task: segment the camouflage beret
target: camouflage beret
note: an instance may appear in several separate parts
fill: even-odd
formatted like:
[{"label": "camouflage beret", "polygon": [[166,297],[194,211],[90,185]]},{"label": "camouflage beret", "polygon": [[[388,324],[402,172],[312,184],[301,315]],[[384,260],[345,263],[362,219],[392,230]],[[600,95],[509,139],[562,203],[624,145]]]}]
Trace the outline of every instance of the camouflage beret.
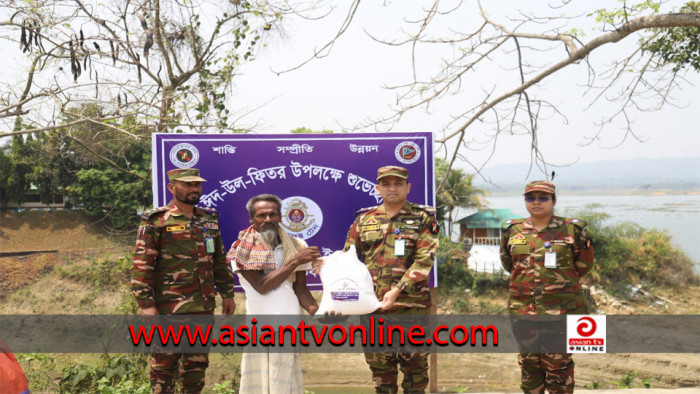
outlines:
[{"label": "camouflage beret", "polygon": [[187,169],[174,169],[167,172],[168,177],[170,182],[176,181],[191,182],[206,182],[206,180],[200,177],[200,173],[198,169],[192,168]]},{"label": "camouflage beret", "polygon": [[555,194],[555,187],[553,183],[546,181],[540,180],[530,182],[526,185],[524,194],[535,192],[540,191],[538,192],[543,192],[551,194]]},{"label": "camouflage beret", "polygon": [[408,179],[408,170],[402,167],[398,166],[384,166],[379,168],[377,172],[377,182],[382,178],[389,176],[393,176],[405,179]]}]

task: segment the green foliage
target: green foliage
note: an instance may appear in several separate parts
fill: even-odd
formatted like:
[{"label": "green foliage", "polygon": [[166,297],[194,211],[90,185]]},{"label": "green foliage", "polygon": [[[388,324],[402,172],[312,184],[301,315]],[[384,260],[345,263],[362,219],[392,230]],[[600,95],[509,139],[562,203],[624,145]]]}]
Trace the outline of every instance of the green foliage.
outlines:
[{"label": "green foliage", "polygon": [[56,383],[46,377],[52,374],[56,369],[55,359],[53,355],[38,353],[25,353],[21,354],[16,354],[17,360],[21,363],[31,392],[55,392],[59,390]]},{"label": "green foliage", "polygon": [[149,206],[152,199],[151,186],[143,180],[126,177],[124,173],[108,166],[97,166],[93,168],[78,170],[76,183],[69,190],[74,203],[80,205],[85,212],[89,215],[105,219],[107,224],[113,227],[120,228],[136,225],[138,209]]},{"label": "green foliage", "polygon": [[637,16],[644,12],[658,13],[661,2],[659,1],[645,1],[638,4],[629,4],[627,0],[618,0],[618,2],[622,4],[621,8],[612,10],[606,9],[599,9],[588,15],[589,16],[596,16],[596,21],[608,24],[617,24],[626,22],[629,19]]},{"label": "green foliage", "polygon": [[11,191],[9,182],[12,171],[13,163],[13,159],[11,154],[5,152],[8,150],[7,147],[0,147],[0,206],[5,206],[9,200],[9,194]]},{"label": "green foliage", "polygon": [[590,390],[601,389],[601,383],[599,383],[596,379],[589,384],[583,387]]},{"label": "green foliage", "polygon": [[146,376],[147,356],[142,354],[130,354],[113,357],[105,354],[101,359],[101,364],[95,367],[83,364],[71,365],[64,368],[61,375],[59,385],[60,391],[67,392],[110,393],[150,393],[150,386]]},{"label": "green foliage", "polygon": [[624,373],[619,381],[614,381],[610,383],[617,385],[616,386],[620,389],[624,389],[631,388],[632,383],[636,378],[638,376],[638,372],[634,370],[630,370],[625,373]]},{"label": "green foliage", "polygon": [[213,392],[217,394],[232,394],[236,393],[236,390],[231,380],[225,380],[225,381],[215,384],[213,388]]},{"label": "green foliage", "polygon": [[329,134],[333,133],[333,130],[325,130],[315,131],[305,127],[300,127],[290,131],[290,133],[295,134]]},{"label": "green foliage", "polygon": [[130,279],[133,261],[133,253],[130,253],[115,260],[108,257],[100,261],[92,260],[89,264],[82,266],[70,266],[66,268],[58,266],[54,270],[64,279],[70,279],[78,283],[86,284],[98,291],[117,288],[128,283]]},{"label": "green foliage", "polygon": [[[32,141],[31,135],[27,137],[27,143],[24,140],[21,135],[14,135],[9,147],[3,147],[8,151],[5,160],[5,164],[10,170],[8,174],[2,176],[2,188],[8,193],[2,198],[5,200],[14,200],[20,203],[24,202],[24,195],[29,189],[30,185],[30,181],[28,176],[31,172],[31,165],[32,159],[27,145]],[[26,128],[22,123],[21,117],[17,117],[15,123],[14,131],[19,131]]]},{"label": "green foliage", "polygon": [[634,223],[628,222],[613,224],[608,224],[609,215],[599,210],[603,207],[599,204],[592,204],[571,215],[585,220],[588,224],[587,231],[594,247],[596,262],[590,275],[594,282],[619,285],[630,284],[638,284],[641,280],[652,284],[673,286],[691,283],[698,280],[694,274],[692,261],[680,250],[674,247],[671,241],[671,235],[664,231],[652,229],[646,229]]},{"label": "green foliage", "polygon": [[[670,63],[674,64],[673,71],[677,72],[689,66],[696,71],[700,71],[700,27],[690,26],[651,30],[655,33],[649,40],[642,40],[641,47],[643,52],[649,52],[659,56],[664,63]],[[694,1],[690,1],[680,8],[680,12],[687,13],[696,12],[700,12],[700,2]]]},{"label": "green foliage", "polygon": [[[136,226],[137,212],[150,204],[152,200],[152,189],[148,180],[150,172],[150,131],[139,130],[133,118],[125,117],[118,126],[125,130],[143,134],[140,138],[121,133],[116,133],[105,125],[91,122],[77,125],[51,133],[28,134],[25,141],[19,134],[14,136],[10,146],[3,147],[0,162],[3,171],[0,177],[0,189],[4,203],[9,199],[21,202],[31,183],[36,186],[43,202],[49,203],[55,193],[66,192],[72,205],[80,207],[89,215],[94,216],[113,228],[124,228]],[[85,104],[81,106],[67,109],[60,122],[67,123],[79,118],[90,117],[99,118],[103,116],[101,107],[95,104]],[[21,129],[25,128],[19,117],[14,128]]]},{"label": "green foliage", "polygon": [[470,288],[474,282],[474,278],[467,266],[467,259],[468,255],[464,250],[464,245],[452,242],[447,237],[441,236],[439,241],[440,245],[438,251],[438,273],[439,289],[446,291],[463,291]]},{"label": "green foliage", "polygon": [[[150,131],[141,130],[133,118],[125,117],[118,126],[123,129],[130,130],[141,138],[135,138],[128,135],[107,130],[100,124],[81,124],[64,131],[72,137],[62,139],[63,146],[59,154],[69,153],[69,158],[75,166],[75,180],[65,186],[69,197],[74,205],[82,208],[88,215],[96,217],[112,228],[123,228],[134,227],[137,222],[137,212],[152,203],[152,188],[148,179],[150,175]],[[102,108],[96,105],[86,104],[79,107],[70,109],[65,115],[64,122],[69,122],[78,117],[102,117]]]},{"label": "green foliage", "polygon": [[482,295],[487,293],[488,291],[507,287],[509,280],[500,273],[492,274],[481,273],[476,276],[473,281],[471,289],[473,294],[476,296]]},{"label": "green foliage", "polygon": [[437,218],[440,223],[447,221],[447,234],[451,236],[452,226],[452,213],[456,207],[469,208],[482,208],[482,203],[480,197],[487,193],[483,190],[472,186],[473,174],[465,174],[463,170],[456,168],[449,168],[449,164],[445,159],[437,158],[435,164],[436,183],[439,188],[436,195],[437,207]]}]

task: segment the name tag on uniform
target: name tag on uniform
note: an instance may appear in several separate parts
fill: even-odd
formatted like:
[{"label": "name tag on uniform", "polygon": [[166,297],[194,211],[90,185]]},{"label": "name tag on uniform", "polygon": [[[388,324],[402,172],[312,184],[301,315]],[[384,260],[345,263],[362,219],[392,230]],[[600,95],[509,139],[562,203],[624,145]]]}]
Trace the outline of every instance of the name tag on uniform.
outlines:
[{"label": "name tag on uniform", "polygon": [[207,253],[214,253],[214,239],[211,237],[206,237],[205,240],[206,247]]},{"label": "name tag on uniform", "polygon": [[557,252],[545,252],[544,267],[546,268],[555,269],[557,268],[556,253]]},{"label": "name tag on uniform", "polygon": [[362,231],[374,231],[379,230],[380,226],[378,224],[376,225],[364,225],[361,227]]},{"label": "name tag on uniform", "polygon": [[186,227],[184,226],[168,226],[167,228],[166,226],[166,231],[172,232],[173,231],[182,231],[186,230]]},{"label": "name tag on uniform", "polygon": [[395,256],[404,256],[405,254],[405,239],[397,239],[399,240],[395,240],[395,245],[394,252]]}]

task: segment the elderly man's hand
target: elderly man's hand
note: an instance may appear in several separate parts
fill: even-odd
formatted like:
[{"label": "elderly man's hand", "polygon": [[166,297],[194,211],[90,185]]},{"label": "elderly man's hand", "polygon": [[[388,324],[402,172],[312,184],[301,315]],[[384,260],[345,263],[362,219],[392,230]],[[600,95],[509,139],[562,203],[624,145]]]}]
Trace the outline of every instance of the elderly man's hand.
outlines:
[{"label": "elderly man's hand", "polygon": [[323,258],[318,258],[312,262],[312,272],[319,276],[321,269],[325,263],[325,259]]},{"label": "elderly man's hand", "polygon": [[303,264],[314,261],[321,257],[321,254],[318,247],[312,246],[313,247],[308,247],[301,250],[295,255],[293,260],[296,260],[297,266]]}]

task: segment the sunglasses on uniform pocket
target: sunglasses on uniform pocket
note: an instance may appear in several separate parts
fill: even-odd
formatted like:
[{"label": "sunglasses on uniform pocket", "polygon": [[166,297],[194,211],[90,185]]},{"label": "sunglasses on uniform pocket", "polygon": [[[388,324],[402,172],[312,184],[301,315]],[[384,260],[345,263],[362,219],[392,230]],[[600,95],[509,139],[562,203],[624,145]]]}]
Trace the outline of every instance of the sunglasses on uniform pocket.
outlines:
[{"label": "sunglasses on uniform pocket", "polygon": [[526,196],[524,197],[525,201],[531,203],[535,201],[536,200],[543,203],[548,202],[551,198],[550,196],[542,195],[538,196]]}]

